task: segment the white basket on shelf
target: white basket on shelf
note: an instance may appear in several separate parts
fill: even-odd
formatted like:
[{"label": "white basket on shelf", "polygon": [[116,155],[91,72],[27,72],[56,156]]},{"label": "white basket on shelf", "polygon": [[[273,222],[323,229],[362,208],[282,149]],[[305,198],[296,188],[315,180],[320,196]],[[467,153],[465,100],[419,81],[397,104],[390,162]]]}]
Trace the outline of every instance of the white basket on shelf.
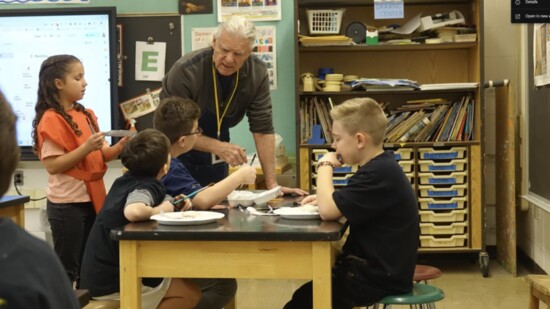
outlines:
[{"label": "white basket on shelf", "polygon": [[309,33],[313,35],[316,34],[339,34],[343,15],[346,9],[331,9],[321,10],[315,9],[317,10],[306,10],[308,18]]}]

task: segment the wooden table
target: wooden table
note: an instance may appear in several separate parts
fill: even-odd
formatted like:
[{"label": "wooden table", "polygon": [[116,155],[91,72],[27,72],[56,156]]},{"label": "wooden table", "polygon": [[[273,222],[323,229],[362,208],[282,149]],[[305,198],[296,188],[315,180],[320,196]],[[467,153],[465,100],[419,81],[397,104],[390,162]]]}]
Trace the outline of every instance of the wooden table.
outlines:
[{"label": "wooden table", "polygon": [[[306,279],[313,280],[313,300],[314,308],[331,308],[331,269],[335,256],[334,243],[342,237],[347,226],[339,222],[327,222],[319,220],[289,220],[274,216],[253,216],[237,208],[221,210],[226,216],[214,223],[191,226],[165,226],[152,221],[129,224],[120,229],[112,231],[111,238],[120,241],[120,288],[122,309],[141,308],[140,289],[141,277],[222,278]],[[293,201],[286,199],[273,207],[293,205]]]},{"label": "wooden table", "polygon": [[0,198],[0,216],[10,218],[23,229],[25,228],[24,211],[24,204],[30,201],[30,196],[4,196]]}]

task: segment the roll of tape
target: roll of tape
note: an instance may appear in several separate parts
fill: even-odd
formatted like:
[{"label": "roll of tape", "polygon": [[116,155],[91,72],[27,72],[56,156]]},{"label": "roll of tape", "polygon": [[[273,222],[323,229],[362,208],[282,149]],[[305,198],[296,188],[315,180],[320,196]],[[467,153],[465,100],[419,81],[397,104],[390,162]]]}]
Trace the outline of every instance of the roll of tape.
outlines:
[{"label": "roll of tape", "polygon": [[356,22],[352,22],[347,26],[346,31],[346,36],[352,39],[353,41],[354,42],[358,44],[365,43],[366,35],[366,26],[361,22],[360,22],[354,21]]}]

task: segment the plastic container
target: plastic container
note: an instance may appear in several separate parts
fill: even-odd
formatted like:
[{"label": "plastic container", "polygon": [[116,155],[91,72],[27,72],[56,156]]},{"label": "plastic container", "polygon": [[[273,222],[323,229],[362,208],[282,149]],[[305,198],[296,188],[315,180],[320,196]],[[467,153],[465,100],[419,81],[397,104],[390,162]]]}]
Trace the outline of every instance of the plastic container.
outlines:
[{"label": "plastic container", "polygon": [[467,198],[465,197],[455,197],[451,198],[441,199],[437,200],[432,198],[419,198],[418,201],[420,205],[420,209],[440,210],[442,209],[446,210],[451,209],[464,209],[466,204]]},{"label": "plastic container", "polygon": [[420,185],[419,187],[420,197],[458,197],[465,196],[467,185],[455,185],[444,187],[437,187],[429,185]]},{"label": "plastic container", "polygon": [[429,173],[419,173],[420,184],[450,185],[455,184],[461,184],[465,183],[466,172],[454,172],[452,173],[443,175],[439,174]]},{"label": "plastic container", "polygon": [[349,166],[351,165],[342,165],[344,166],[334,168],[333,173],[337,174],[338,173],[353,173],[357,171],[357,165]]},{"label": "plastic container", "polygon": [[320,159],[327,153],[330,152],[326,149],[313,149],[312,151],[313,161],[317,162]]},{"label": "plastic container", "polygon": [[447,172],[460,171],[464,171],[466,167],[466,159],[457,159],[447,162],[438,162],[431,160],[419,160],[420,172],[439,172],[443,171]]},{"label": "plastic container", "polygon": [[449,224],[441,225],[437,225],[433,223],[420,223],[420,233],[426,235],[439,235],[460,234],[464,234],[467,226],[467,222],[457,222]]},{"label": "plastic container", "polygon": [[330,9],[328,10],[306,10],[308,18],[309,33],[312,35],[319,34],[339,34],[343,15],[346,9]]},{"label": "plastic container", "polygon": [[421,247],[461,247],[465,246],[467,237],[466,235],[452,235],[451,237],[445,238],[437,238],[433,236],[420,236]]},{"label": "plastic container", "polygon": [[414,173],[410,172],[412,173],[405,173],[406,177],[408,178],[410,183],[413,184],[414,184]]},{"label": "plastic container", "polygon": [[397,161],[404,160],[408,160],[412,158],[413,149],[409,148],[401,148],[397,150],[394,150],[394,156]]},{"label": "plastic container", "polygon": [[402,168],[405,173],[409,173],[413,171],[413,161],[411,160],[405,160],[407,161],[402,160],[400,161],[398,161],[398,163]]},{"label": "plastic container", "polygon": [[343,186],[347,185],[347,184],[349,180],[353,175],[354,174],[347,174],[349,175],[341,176],[334,176],[333,178],[333,182],[334,186]]},{"label": "plastic container", "polygon": [[438,212],[431,210],[419,210],[420,218],[420,222],[464,222],[467,212],[466,208],[461,210],[455,210],[443,212]]},{"label": "plastic container", "polygon": [[449,149],[422,148],[417,151],[419,151],[420,159],[442,160],[443,159],[460,159],[465,158],[466,147],[453,147]]}]

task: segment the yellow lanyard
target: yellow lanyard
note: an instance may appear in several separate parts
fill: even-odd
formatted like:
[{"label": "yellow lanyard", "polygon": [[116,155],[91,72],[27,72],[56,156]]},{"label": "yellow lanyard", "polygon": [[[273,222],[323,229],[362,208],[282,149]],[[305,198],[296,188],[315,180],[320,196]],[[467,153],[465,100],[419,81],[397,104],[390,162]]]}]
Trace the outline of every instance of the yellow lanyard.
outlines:
[{"label": "yellow lanyard", "polygon": [[225,115],[230,105],[235,94],[236,90],[238,86],[239,76],[239,70],[237,70],[237,72],[235,86],[232,93],[230,98],[221,116],[221,118],[219,114],[219,106],[217,88],[217,81],[216,74],[214,66],[214,63],[212,63],[213,82],[214,86],[215,105],[216,109],[217,125],[217,138],[220,139],[220,134],[222,122]]}]

